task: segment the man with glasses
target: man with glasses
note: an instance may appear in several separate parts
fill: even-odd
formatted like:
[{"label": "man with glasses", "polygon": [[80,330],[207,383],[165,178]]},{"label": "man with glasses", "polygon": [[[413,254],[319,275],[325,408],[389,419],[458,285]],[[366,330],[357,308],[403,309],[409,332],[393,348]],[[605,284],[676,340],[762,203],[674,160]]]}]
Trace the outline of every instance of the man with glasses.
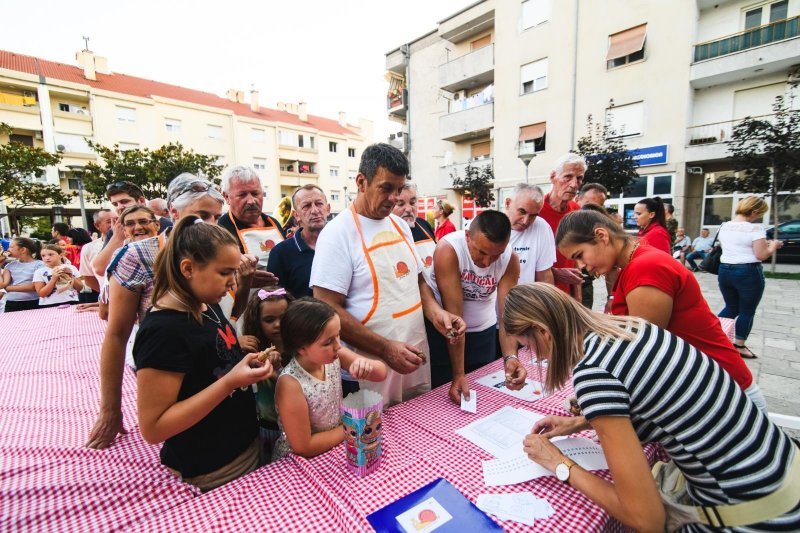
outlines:
[{"label": "man with glasses", "polygon": [[264,190],[260,178],[252,168],[243,166],[237,166],[226,169],[222,178],[222,192],[229,209],[220,219],[218,224],[226,229],[238,240],[242,253],[258,257],[258,269],[253,279],[252,287],[256,288],[275,284],[275,278],[268,270],[268,263],[270,252],[277,244],[285,239],[285,233],[279,222],[272,217],[263,213]]},{"label": "man with glasses", "polygon": [[[582,186],[587,166],[585,159],[579,155],[572,153],[568,153],[557,160],[555,168],[550,175],[551,191],[546,195],[539,215],[549,224],[554,235],[562,218],[568,213],[580,209],[579,205],[574,201]],[[580,293],[583,280],[580,270],[576,266],[574,261],[565,257],[556,248],[556,262],[553,267],[553,273],[557,287],[581,301]]]},{"label": "man with glasses", "polygon": [[511,223],[511,235],[509,244],[519,258],[520,270],[519,283],[542,282],[554,284],[553,265],[556,260],[556,250],[553,232],[546,221],[538,215],[542,209],[544,200],[543,191],[538,186],[521,183],[514,188],[512,196],[505,199],[505,212]]}]

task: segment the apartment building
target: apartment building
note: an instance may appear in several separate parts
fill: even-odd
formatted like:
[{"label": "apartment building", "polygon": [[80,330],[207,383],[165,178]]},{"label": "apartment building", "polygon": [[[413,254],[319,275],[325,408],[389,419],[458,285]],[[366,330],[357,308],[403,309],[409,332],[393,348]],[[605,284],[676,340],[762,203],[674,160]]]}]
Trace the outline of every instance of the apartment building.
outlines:
[{"label": "apartment building", "polygon": [[[639,162],[640,177],[627,194],[614,194],[607,204],[629,216],[639,198],[658,195],[675,205],[678,217],[694,235],[701,225],[716,226],[731,217],[737,195],[717,195],[713,189],[714,176],[731,168],[723,142],[737,118],[771,114],[771,99],[778,94],[788,94],[800,59],[798,24],[800,0],[766,2],[685,0],[593,0],[482,0],[439,22],[435,30],[386,53],[388,114],[399,126],[389,141],[408,152],[413,176],[425,196],[447,194],[451,200],[461,201],[450,189],[454,170],[462,176],[465,165],[492,165],[500,206],[514,184],[527,179],[548,189],[550,172],[556,159],[576,146],[577,139],[586,134],[587,115],[602,123],[608,120]],[[797,216],[788,210],[781,218]]]},{"label": "apartment building", "polygon": [[[358,125],[348,124],[344,112],[334,119],[308,114],[307,103],[279,103],[276,110],[260,106],[258,91],[229,90],[225,97],[169,84],[111,72],[106,59],[84,49],[76,54],[76,65],[68,65],[0,50],[0,120],[13,128],[12,139],[63,154],[62,162],[37,179],[75,191],[79,187],[75,172],[97,157],[88,146],[87,138],[107,146],[118,144],[121,149],[157,148],[170,142],[177,142],[200,153],[216,156],[220,165],[250,165],[259,173],[265,192],[265,209],[270,212],[281,198],[291,194],[296,187],[309,183],[317,184],[328,193],[333,211],[341,211],[356,194],[354,180],[362,150],[373,141],[372,121],[360,119]],[[50,216],[82,226],[77,196],[71,205],[25,209],[25,214]],[[86,203],[90,212],[100,206]],[[0,142],[7,142],[7,138],[0,136]]]}]

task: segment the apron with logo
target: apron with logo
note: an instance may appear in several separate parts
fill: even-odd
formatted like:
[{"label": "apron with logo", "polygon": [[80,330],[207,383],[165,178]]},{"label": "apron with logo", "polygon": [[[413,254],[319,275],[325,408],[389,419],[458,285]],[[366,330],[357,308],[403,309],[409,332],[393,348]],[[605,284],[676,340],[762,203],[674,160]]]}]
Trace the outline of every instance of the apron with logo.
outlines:
[{"label": "apron with logo", "polygon": [[[427,361],[429,353],[419,290],[416,258],[413,249],[396,222],[389,218],[396,232],[394,239],[378,242],[368,245],[365,241],[358,216],[351,205],[351,211],[371,274],[373,286],[373,300],[371,308],[361,320],[362,324],[377,334],[391,340],[404,342],[416,348],[425,354],[426,362],[410,374],[401,374],[389,368],[387,378],[382,382],[359,381],[360,387],[381,393],[387,406],[412,398],[430,390],[430,367]],[[376,358],[372,355],[358,352],[367,357]]]},{"label": "apron with logo", "polygon": [[266,270],[268,262],[269,253],[273,247],[284,239],[279,228],[268,217],[265,221],[267,227],[262,227],[239,229],[232,214],[230,218],[236,230],[243,247],[246,254],[255,255],[258,259],[258,267]]},{"label": "apron with logo", "polygon": [[431,235],[420,225],[419,228],[428,238],[415,242],[415,246],[423,264],[423,273],[427,280],[429,279],[433,268],[433,256],[436,246],[433,236]]}]

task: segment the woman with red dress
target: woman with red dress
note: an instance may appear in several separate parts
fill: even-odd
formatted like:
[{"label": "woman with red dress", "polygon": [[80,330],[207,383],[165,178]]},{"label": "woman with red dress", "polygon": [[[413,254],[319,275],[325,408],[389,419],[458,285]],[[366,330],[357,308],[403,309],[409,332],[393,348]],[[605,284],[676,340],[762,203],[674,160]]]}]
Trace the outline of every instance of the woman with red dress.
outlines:
[{"label": "woman with red dress", "polygon": [[660,197],[646,198],[638,202],[635,207],[634,212],[636,224],[640,229],[638,234],[640,242],[644,242],[657,249],[662,250],[671,255],[671,239],[668,231],[666,227],[666,222],[664,204]]},{"label": "woman with red dress", "polygon": [[454,209],[452,205],[445,201],[439,200],[436,205],[434,215],[437,225],[435,232],[435,236],[437,243],[442,237],[457,230],[448,217],[453,213]]}]

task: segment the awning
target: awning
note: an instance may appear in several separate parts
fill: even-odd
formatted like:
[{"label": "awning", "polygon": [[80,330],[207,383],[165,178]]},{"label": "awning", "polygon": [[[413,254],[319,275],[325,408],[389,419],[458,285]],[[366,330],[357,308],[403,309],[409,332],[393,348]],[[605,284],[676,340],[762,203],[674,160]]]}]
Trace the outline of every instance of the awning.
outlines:
[{"label": "awning", "polygon": [[542,138],[545,134],[546,130],[546,122],[541,122],[543,123],[539,123],[526,126],[520,128],[520,132],[519,141],[522,142],[538,139]]},{"label": "awning", "polygon": [[646,34],[646,24],[643,24],[615,34],[610,36],[610,43],[606,59],[607,61],[627,56],[634,53],[641,51],[643,47]]}]

